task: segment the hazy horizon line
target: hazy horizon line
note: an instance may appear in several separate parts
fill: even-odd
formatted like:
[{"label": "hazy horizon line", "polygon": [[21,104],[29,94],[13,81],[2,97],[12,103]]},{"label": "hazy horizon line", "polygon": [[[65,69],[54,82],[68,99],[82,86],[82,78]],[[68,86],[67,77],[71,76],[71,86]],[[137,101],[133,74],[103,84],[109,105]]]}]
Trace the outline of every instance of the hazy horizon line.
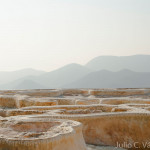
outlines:
[{"label": "hazy horizon line", "polygon": [[18,70],[10,70],[4,71],[6,70],[2,71],[4,70],[0,70],[0,72],[12,72],[24,70],[34,70],[38,71],[49,72],[54,71],[58,69],[68,65],[71,64],[78,64],[82,66],[86,65],[88,62],[94,59],[100,57],[106,56],[110,57],[108,56],[115,57],[123,57],[138,56],[150,56],[150,54],[135,54],[133,55],[117,55],[119,56],[115,55],[101,55],[94,57],[84,64],[81,64],[76,62],[72,62],[57,68],[52,70],[48,70],[50,71],[46,70],[38,69],[30,67],[17,69]]}]

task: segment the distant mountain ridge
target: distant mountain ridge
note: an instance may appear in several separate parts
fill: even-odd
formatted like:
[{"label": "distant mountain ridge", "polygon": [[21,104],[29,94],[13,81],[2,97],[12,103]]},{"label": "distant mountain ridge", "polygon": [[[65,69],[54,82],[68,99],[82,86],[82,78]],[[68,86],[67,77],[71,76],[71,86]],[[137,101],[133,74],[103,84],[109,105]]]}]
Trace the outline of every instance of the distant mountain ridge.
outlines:
[{"label": "distant mountain ridge", "polygon": [[0,85],[5,84],[6,84],[13,81],[24,77],[31,76],[37,76],[41,75],[45,73],[44,71],[37,70],[30,68],[26,68],[28,69],[24,69],[15,71],[0,71]]},{"label": "distant mountain ridge", "polygon": [[24,83],[26,85],[25,87],[27,88],[27,84],[24,82],[27,81],[28,81],[29,89],[31,89],[31,85],[37,85],[37,88],[59,88],[63,86],[61,85],[68,84],[79,79],[83,77],[89,73],[91,72],[91,70],[81,65],[73,63],[74,64],[70,64],[56,70],[49,72],[45,72],[44,74],[36,76],[29,76],[23,77],[13,81],[6,84],[0,85],[0,89],[19,89],[19,86],[21,90],[23,86]]},{"label": "distant mountain ridge", "polygon": [[40,89],[40,88],[44,89],[47,88],[31,80],[25,80],[23,81],[19,84],[12,88],[17,89]]},{"label": "distant mountain ridge", "polygon": [[118,71],[124,69],[128,69],[137,72],[150,72],[150,66],[149,68],[150,62],[150,55],[135,55],[131,56],[100,56],[95,58],[88,62],[85,66],[90,69],[97,70],[95,71],[106,69],[104,70],[114,71]]},{"label": "distant mountain ridge", "polygon": [[117,72],[113,72],[105,70],[104,70],[93,72],[87,75],[83,78],[68,85],[65,85],[65,88],[150,88],[150,72],[134,72],[126,69]]},{"label": "distant mountain ridge", "polygon": [[74,64],[70,64],[58,69],[51,72],[48,72],[42,75],[35,78],[34,77],[34,81],[45,86],[49,88],[60,88],[62,85],[67,84],[68,84],[79,79],[83,77],[89,73],[91,72],[91,70],[81,65],[73,63]]},{"label": "distant mountain ridge", "polygon": [[32,69],[25,69],[12,72],[0,72],[0,89],[27,89],[60,88],[145,88],[150,88],[150,55],[135,55],[133,56],[100,56],[95,58],[90,61],[84,66],[76,63],[70,64],[50,72],[46,72]]}]

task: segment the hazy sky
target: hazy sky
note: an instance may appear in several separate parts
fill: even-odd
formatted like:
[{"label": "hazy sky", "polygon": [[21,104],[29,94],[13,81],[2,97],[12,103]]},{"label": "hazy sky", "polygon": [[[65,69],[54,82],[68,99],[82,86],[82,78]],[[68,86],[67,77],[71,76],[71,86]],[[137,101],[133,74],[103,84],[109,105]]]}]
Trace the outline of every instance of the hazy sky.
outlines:
[{"label": "hazy sky", "polygon": [[32,68],[50,71],[69,63],[77,63],[84,64],[94,57],[101,55],[122,55],[145,54],[150,54],[150,0],[1,0],[0,3],[0,71],[9,70],[15,70],[25,68]]}]

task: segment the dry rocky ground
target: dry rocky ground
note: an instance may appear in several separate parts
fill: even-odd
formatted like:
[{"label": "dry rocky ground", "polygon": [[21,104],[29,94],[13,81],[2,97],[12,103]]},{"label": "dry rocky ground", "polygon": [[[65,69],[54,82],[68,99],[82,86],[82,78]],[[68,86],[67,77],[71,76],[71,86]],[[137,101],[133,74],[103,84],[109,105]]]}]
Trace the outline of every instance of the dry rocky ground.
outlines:
[{"label": "dry rocky ground", "polygon": [[[122,150],[111,146],[116,146],[118,141],[121,144],[125,142],[131,145],[131,149],[135,148],[134,145],[135,141],[139,150],[146,149],[142,145],[142,143],[147,142],[150,136],[149,123],[150,125],[150,89],[66,89],[58,90],[28,90],[0,91],[0,149],[15,150],[24,150],[28,149],[33,150],[84,150]],[[129,149],[126,144],[124,149]],[[110,146],[100,146],[102,145],[111,145]]]}]

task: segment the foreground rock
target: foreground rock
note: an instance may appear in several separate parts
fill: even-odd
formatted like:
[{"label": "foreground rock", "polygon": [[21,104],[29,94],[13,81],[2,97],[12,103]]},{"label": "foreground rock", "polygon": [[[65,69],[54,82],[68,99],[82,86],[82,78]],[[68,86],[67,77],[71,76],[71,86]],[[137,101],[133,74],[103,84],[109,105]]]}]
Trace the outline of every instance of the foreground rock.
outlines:
[{"label": "foreground rock", "polygon": [[21,150],[28,150],[26,149],[35,150],[61,150],[62,148],[65,150],[71,150],[69,149],[76,150],[86,150],[86,148],[82,133],[82,127],[80,123],[79,122],[62,120],[54,119],[46,119],[40,118],[36,119],[32,119],[25,117],[27,118],[14,118],[6,120],[1,119],[0,128],[0,149],[11,150],[16,150],[19,148]]},{"label": "foreground rock", "polygon": [[[120,149],[120,147],[127,149],[150,149],[150,132],[149,128],[150,124],[150,89],[66,89],[64,90],[30,90],[8,91],[0,91],[0,140],[0,149],[15,150],[67,150],[91,150],[95,149],[99,150],[103,149],[104,150]],[[90,145],[86,147],[85,142]],[[111,145],[109,147],[105,145]]]}]

